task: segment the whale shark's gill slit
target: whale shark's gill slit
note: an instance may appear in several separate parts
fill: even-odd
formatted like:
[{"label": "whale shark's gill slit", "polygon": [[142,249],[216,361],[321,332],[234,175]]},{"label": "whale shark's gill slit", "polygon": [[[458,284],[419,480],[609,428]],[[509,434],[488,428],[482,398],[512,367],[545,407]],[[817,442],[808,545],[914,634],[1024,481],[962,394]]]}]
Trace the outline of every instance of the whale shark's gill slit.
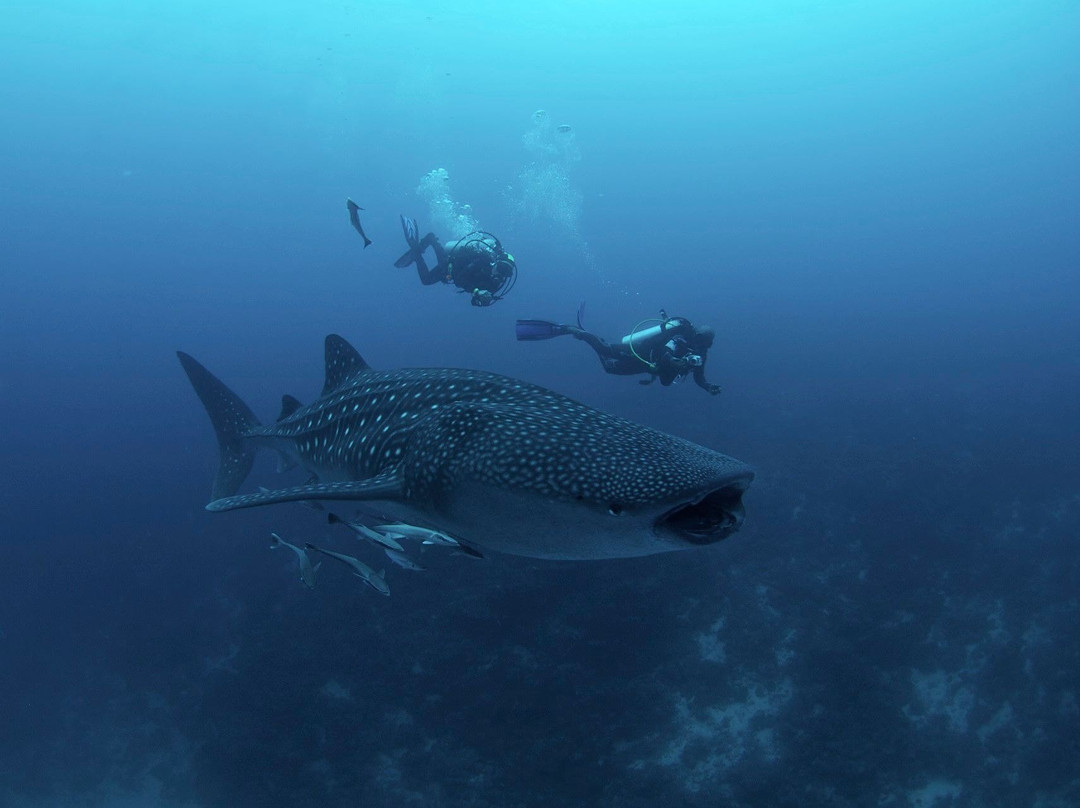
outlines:
[{"label": "whale shark's gill slit", "polygon": [[669,511],[657,520],[656,526],[664,528],[690,544],[703,545],[717,542],[737,531],[741,525],[745,514],[742,497],[747,485],[743,480],[711,491],[696,501],[684,504]]}]

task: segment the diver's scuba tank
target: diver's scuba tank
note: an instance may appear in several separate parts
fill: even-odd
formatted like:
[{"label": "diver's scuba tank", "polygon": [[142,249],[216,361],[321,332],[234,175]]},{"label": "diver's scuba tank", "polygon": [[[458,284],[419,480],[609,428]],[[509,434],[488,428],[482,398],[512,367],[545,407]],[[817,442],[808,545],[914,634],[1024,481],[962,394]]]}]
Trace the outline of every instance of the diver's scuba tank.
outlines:
[{"label": "diver's scuba tank", "polygon": [[631,333],[623,337],[621,341],[623,345],[628,347],[636,353],[646,353],[671,338],[669,332],[682,327],[688,322],[683,318],[675,317],[660,322],[655,326],[640,329],[636,327]]}]

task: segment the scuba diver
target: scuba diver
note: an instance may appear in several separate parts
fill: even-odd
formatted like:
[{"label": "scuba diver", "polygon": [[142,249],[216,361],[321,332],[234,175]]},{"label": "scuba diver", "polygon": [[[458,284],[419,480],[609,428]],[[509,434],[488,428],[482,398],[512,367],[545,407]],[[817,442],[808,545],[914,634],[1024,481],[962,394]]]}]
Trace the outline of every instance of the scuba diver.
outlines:
[{"label": "scuba diver", "polygon": [[[595,351],[606,373],[618,375],[650,374],[650,378],[641,380],[640,384],[647,385],[658,379],[663,386],[668,386],[690,374],[698,386],[715,396],[721,392],[720,386],[708,382],[705,377],[705,367],[708,351],[716,337],[712,328],[694,326],[686,317],[669,317],[662,308],[659,318],[643,320],[626,336],[613,345],[582,328],[582,303],[576,327],[542,320],[517,320],[516,335],[519,341],[544,340],[568,334],[587,343]],[[649,327],[641,327],[653,322],[658,323]]]},{"label": "scuba diver", "polygon": [[[517,278],[516,262],[512,255],[505,251],[496,236],[483,231],[476,231],[443,246],[432,232],[420,238],[415,220],[401,215],[402,226],[409,249],[394,264],[401,269],[415,263],[422,284],[426,286],[441,282],[456,285],[460,291],[470,293],[472,306],[486,307],[503,298],[513,287]],[[435,266],[428,268],[424,255],[428,247],[432,247],[436,260]]]}]

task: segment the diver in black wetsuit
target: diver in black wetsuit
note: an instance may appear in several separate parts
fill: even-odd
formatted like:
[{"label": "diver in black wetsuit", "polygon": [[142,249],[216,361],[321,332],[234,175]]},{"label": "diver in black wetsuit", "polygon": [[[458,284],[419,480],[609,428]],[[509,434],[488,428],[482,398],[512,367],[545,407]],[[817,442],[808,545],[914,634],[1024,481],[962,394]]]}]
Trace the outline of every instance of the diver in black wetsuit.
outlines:
[{"label": "diver in black wetsuit", "polygon": [[640,384],[649,384],[658,379],[663,386],[668,386],[677,380],[691,375],[698,386],[713,395],[719,394],[722,388],[710,383],[704,378],[708,351],[714,342],[715,334],[712,328],[695,326],[685,317],[669,318],[665,311],[661,310],[658,325],[633,332],[614,345],[587,331],[582,326],[579,310],[578,327],[541,320],[517,320],[516,337],[521,341],[541,340],[569,334],[589,344],[597,354],[606,373],[618,375],[635,375],[647,372],[651,378],[640,380]]},{"label": "diver in black wetsuit", "polygon": [[[402,225],[409,250],[395,262],[395,267],[402,268],[415,264],[422,284],[426,286],[441,282],[455,284],[461,291],[470,293],[472,306],[489,307],[507,294],[516,282],[517,274],[516,262],[512,255],[505,251],[497,238],[489,233],[477,231],[444,246],[432,232],[420,239],[415,220],[401,216]],[[432,247],[436,260],[435,266],[428,268],[424,255],[428,247]]]}]

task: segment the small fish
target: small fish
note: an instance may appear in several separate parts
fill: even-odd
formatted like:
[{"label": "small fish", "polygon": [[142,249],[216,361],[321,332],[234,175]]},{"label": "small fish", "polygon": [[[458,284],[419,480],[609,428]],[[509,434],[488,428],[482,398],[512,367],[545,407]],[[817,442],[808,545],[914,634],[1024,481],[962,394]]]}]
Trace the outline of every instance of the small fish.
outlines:
[{"label": "small fish", "polygon": [[365,210],[357,205],[351,199],[347,199],[346,204],[349,211],[350,221],[352,225],[364,240],[364,248],[373,243],[365,234],[359,219],[358,211]]},{"label": "small fish", "polygon": [[338,560],[350,567],[355,575],[377,591],[386,596],[390,595],[389,587],[385,580],[385,569],[376,574],[373,569],[354,557],[320,548],[308,542],[305,547],[309,550],[321,553]]},{"label": "small fish", "polygon": [[405,554],[385,547],[384,551],[387,557],[394,563],[403,568],[416,571],[424,571],[425,568],[416,563]]},{"label": "small fish", "polygon": [[321,561],[313,567],[307,554],[303,549],[284,540],[278,534],[271,532],[271,549],[275,549],[281,547],[286,547],[295,552],[299,560],[301,580],[309,589],[314,589],[316,585],[316,576],[321,565]]},{"label": "small fish", "polygon": [[405,551],[402,545],[393,538],[361,524],[345,520],[331,512],[327,520],[329,524],[341,524],[352,530],[360,537],[374,543],[382,548],[401,552]]},{"label": "small fish", "polygon": [[399,535],[408,538],[421,540],[424,544],[432,545],[459,546],[459,542],[447,535],[438,531],[407,524],[398,523],[394,524],[377,525],[374,529],[386,534]]}]

